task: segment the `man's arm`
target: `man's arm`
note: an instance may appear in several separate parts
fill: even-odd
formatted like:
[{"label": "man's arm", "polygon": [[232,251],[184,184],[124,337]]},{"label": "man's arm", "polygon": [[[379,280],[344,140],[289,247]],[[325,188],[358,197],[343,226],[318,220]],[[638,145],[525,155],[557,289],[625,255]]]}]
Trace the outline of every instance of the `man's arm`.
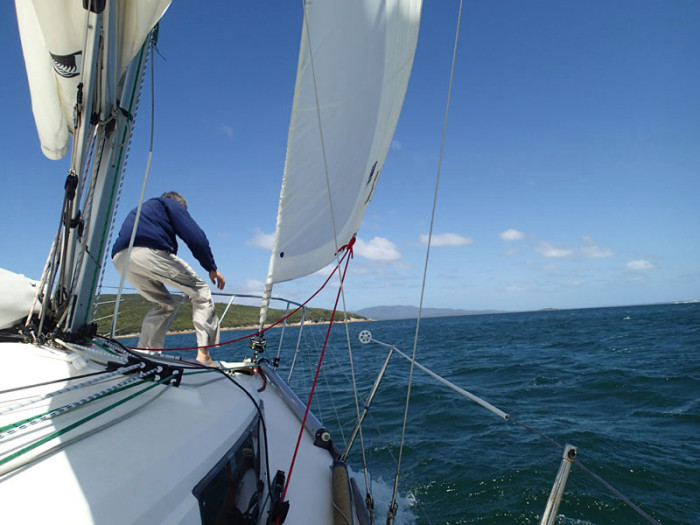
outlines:
[{"label": "man's arm", "polygon": [[209,270],[209,276],[211,280],[216,286],[219,290],[223,290],[225,284],[225,280],[221,273],[217,270]]},{"label": "man's arm", "polygon": [[194,220],[186,209],[178,202],[173,199],[166,198],[161,200],[165,203],[167,211],[176,234],[184,241],[194,256],[205,270],[209,272],[215,271],[217,268],[208,240],[204,232]]}]

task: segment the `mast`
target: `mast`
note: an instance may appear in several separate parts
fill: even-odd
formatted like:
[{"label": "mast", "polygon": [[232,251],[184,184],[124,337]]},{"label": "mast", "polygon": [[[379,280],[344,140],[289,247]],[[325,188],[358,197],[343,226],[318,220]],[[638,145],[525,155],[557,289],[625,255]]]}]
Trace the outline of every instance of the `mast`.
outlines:
[{"label": "mast", "polygon": [[65,1],[17,1],[16,6],[35,119],[44,154],[53,159],[60,159],[68,149],[68,134],[74,136],[59,229],[41,286],[41,296],[44,306],[38,331],[50,332],[54,329],[75,334],[90,332],[89,324],[99,277],[104,267],[110,229],[117,203],[133,129],[133,124],[154,27],[167,9],[171,0],[153,0],[149,2]]}]

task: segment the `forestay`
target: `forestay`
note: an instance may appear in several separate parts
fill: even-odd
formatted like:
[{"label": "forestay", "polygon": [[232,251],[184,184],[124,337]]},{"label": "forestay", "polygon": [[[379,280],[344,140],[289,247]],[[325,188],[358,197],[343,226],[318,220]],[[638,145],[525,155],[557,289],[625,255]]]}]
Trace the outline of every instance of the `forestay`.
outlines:
[{"label": "forestay", "polygon": [[338,248],[356,234],[381,172],[395,130],[405,94],[416,48],[422,0],[329,0],[305,2],[305,14],[279,210],[268,279],[268,290],[272,283],[285,281],[313,273],[332,261]]}]

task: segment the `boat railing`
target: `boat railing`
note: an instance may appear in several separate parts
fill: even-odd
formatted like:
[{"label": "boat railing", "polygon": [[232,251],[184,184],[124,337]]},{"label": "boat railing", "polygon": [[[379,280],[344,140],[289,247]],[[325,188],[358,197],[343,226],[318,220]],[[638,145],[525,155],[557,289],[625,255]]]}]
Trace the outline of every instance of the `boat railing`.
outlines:
[{"label": "boat railing", "polygon": [[[289,373],[290,378],[299,352],[302,334],[307,318],[307,308],[302,304],[285,298],[272,296],[269,301],[273,309],[282,312],[278,321],[280,329],[279,340],[276,357],[279,358],[284,342],[285,333],[291,313],[295,313],[295,310],[300,310],[299,327],[294,347],[295,349]],[[228,315],[231,311],[231,307],[237,304],[254,303],[262,303],[262,295],[242,294],[212,291],[215,303],[224,304],[221,298],[226,298],[224,311],[219,318],[220,326],[224,329],[242,329],[247,326],[224,326]],[[103,300],[98,300],[97,306],[93,320],[100,326],[110,325],[114,315],[115,308],[110,308],[110,305],[116,305],[116,300],[107,295]],[[182,306],[187,299],[186,294],[178,291],[170,291],[173,296],[179,298],[176,306],[168,322],[167,326],[169,331]],[[134,331],[127,328],[116,329],[114,336],[124,336],[126,331]],[[126,293],[137,294],[135,289],[125,289]]]}]

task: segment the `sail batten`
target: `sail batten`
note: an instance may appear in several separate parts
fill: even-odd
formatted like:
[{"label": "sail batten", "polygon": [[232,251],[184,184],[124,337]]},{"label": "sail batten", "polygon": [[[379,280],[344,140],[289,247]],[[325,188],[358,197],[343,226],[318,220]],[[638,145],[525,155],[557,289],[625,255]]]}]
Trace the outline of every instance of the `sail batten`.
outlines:
[{"label": "sail batten", "polygon": [[395,130],[406,89],[416,47],[421,6],[421,0],[366,0],[351,2],[330,0],[322,2],[307,2],[302,33],[299,60],[277,224],[268,281],[281,282],[313,273],[332,261],[339,246],[345,244],[356,234],[381,172]]}]

